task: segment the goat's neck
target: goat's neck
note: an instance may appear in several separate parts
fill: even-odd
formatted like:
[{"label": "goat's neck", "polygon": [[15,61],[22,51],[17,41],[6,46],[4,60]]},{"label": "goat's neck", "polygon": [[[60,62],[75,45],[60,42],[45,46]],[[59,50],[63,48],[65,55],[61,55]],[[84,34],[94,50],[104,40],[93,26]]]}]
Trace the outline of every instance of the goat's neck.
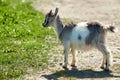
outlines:
[{"label": "goat's neck", "polygon": [[60,36],[61,33],[63,29],[63,24],[58,15],[55,19],[54,23],[54,27],[56,31],[58,36]]}]

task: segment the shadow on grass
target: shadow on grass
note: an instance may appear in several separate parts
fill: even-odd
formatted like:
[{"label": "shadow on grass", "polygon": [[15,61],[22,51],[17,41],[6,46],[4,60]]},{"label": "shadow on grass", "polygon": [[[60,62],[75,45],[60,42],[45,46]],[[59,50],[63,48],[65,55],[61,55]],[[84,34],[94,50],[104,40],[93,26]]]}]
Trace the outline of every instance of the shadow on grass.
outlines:
[{"label": "shadow on grass", "polygon": [[103,71],[94,71],[90,69],[86,70],[80,70],[82,71],[76,70],[64,70],[58,71],[52,74],[46,75],[41,75],[44,77],[49,80],[56,80],[61,77],[68,77],[69,78],[70,77],[79,78],[83,79],[81,78],[108,78],[106,77],[114,78],[112,77],[116,78],[120,78],[120,76],[115,76],[110,73],[111,72]]}]

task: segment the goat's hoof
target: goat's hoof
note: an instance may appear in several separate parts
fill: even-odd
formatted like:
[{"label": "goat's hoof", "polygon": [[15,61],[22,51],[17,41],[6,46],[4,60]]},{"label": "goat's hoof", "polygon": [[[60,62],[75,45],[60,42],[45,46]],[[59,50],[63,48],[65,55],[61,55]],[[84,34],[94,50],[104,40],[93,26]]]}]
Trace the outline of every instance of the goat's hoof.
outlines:
[{"label": "goat's hoof", "polygon": [[104,71],[109,72],[113,72],[109,69],[104,69]]},{"label": "goat's hoof", "polygon": [[104,69],[104,67],[99,67],[102,69]]},{"label": "goat's hoof", "polygon": [[77,66],[71,64],[72,70],[78,70],[77,67]]},{"label": "goat's hoof", "polygon": [[71,70],[78,71],[78,69],[76,66],[71,68],[73,69]]},{"label": "goat's hoof", "polygon": [[63,69],[67,70],[69,69],[65,66],[63,66]]},{"label": "goat's hoof", "polygon": [[71,67],[78,67],[76,66],[71,64]]},{"label": "goat's hoof", "polygon": [[60,63],[60,66],[64,64]]}]

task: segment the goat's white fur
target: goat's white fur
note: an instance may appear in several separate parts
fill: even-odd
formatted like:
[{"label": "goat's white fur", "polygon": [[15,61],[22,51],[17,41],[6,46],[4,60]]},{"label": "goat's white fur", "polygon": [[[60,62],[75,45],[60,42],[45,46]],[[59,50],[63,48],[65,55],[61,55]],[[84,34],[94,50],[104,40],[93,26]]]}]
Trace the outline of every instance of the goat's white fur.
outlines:
[{"label": "goat's white fur", "polygon": [[[73,45],[74,48],[77,49],[83,49],[87,47],[85,46],[87,46],[85,42],[86,38],[89,34],[90,33],[87,27],[87,23],[85,22],[80,22],[82,23],[78,23],[76,27],[73,28],[70,40]],[[81,36],[81,40],[78,39],[79,34]]]}]

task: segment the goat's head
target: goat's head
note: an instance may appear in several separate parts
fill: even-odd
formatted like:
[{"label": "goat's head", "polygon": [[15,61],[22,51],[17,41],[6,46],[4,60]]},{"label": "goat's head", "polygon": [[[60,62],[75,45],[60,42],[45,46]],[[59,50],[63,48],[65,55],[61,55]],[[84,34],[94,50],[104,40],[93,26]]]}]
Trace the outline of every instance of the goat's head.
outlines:
[{"label": "goat's head", "polygon": [[50,12],[46,14],[44,23],[42,25],[45,27],[52,26],[56,17],[58,12],[58,7],[57,9],[56,7],[55,12],[54,14],[51,9]]}]

